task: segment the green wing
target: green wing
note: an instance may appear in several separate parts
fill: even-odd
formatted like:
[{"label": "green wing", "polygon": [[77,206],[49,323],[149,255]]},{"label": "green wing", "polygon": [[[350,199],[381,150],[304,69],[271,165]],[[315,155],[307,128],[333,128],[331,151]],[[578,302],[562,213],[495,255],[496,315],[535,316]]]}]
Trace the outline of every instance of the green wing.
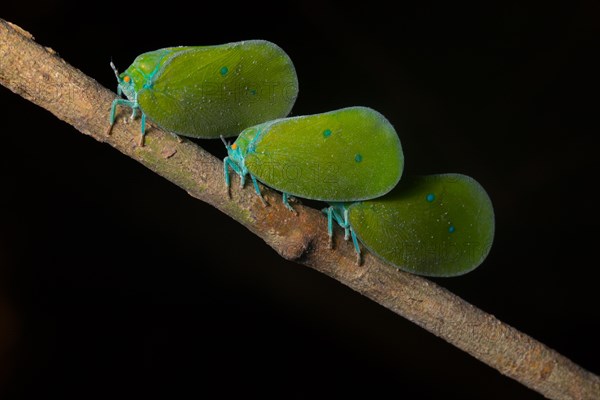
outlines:
[{"label": "green wing", "polygon": [[395,190],[382,198],[352,205],[349,210],[350,224],[361,241],[371,252],[403,270],[422,275],[444,277],[460,275],[469,272],[481,264],[489,252],[492,244],[494,233],[494,215],[491,201],[483,188],[472,178],[458,174],[444,174],[408,179],[404,179]]},{"label": "green wing", "polygon": [[273,43],[255,40],[228,44],[219,46],[191,47],[182,51],[178,49],[165,61],[149,83],[138,94],[138,102],[143,112],[154,122],[164,129],[184,136],[202,138],[216,138],[220,136],[235,136],[244,128],[266,121],[283,117],[290,112],[298,93],[298,82],[293,64],[285,52]]},{"label": "green wing", "polygon": [[391,124],[380,113],[365,107],[352,107],[322,114],[282,119],[257,127],[260,131],[253,142],[248,146],[245,163],[249,171],[261,181],[272,188],[298,197],[326,201],[352,201],[374,198],[389,192],[399,181],[403,168],[403,155],[399,138]]}]

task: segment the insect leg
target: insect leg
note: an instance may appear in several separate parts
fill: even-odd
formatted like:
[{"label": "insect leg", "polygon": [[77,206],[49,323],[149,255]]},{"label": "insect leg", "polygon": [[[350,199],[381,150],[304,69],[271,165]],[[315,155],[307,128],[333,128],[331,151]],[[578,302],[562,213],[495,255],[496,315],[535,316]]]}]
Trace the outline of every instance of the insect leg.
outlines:
[{"label": "insect leg", "polygon": [[[146,114],[144,113],[142,113],[141,122],[141,134],[140,141],[139,143],[141,147],[143,147],[145,143],[146,125]],[[134,110],[136,109],[135,107]]]},{"label": "insect leg", "polygon": [[342,226],[345,230],[344,240],[345,238],[346,242],[349,238],[350,229],[351,229],[349,224],[348,209],[346,208],[344,208],[344,223]]},{"label": "insect leg", "polygon": [[322,211],[327,214],[328,222],[328,234],[331,238],[333,235],[333,207],[330,206]]},{"label": "insect leg", "polygon": [[[242,170],[236,162],[232,160],[228,157],[226,157],[228,166],[232,168],[235,173],[239,175],[241,180],[244,180],[245,176],[244,172]],[[242,187],[243,187],[243,185],[239,185]],[[230,182],[227,184],[230,185]]]},{"label": "insect leg", "polygon": [[290,205],[288,201],[288,197],[289,197],[287,193],[283,192],[283,203],[286,207],[287,208],[291,211],[295,213],[297,213],[296,212],[292,206]]},{"label": "insect leg", "polygon": [[[244,176],[245,175],[236,162],[230,159],[230,157],[226,157],[223,161],[224,165],[224,172],[225,182],[228,189],[228,195],[231,199],[230,185],[231,187],[230,177],[230,173],[229,168],[233,169],[234,172],[240,176],[241,180],[243,180]],[[240,186],[243,187],[243,185]]]},{"label": "insect leg", "polygon": [[251,174],[250,175],[251,179],[256,192],[261,200],[264,206],[268,206],[268,204],[265,200],[262,195],[257,181],[255,177]]},{"label": "insect leg", "polygon": [[[229,167],[230,161],[229,157],[225,157],[223,161],[224,171],[224,177],[227,188],[231,187],[230,186],[230,180]],[[229,189],[228,191],[228,192],[230,196]]]},{"label": "insect leg", "polygon": [[110,124],[113,125],[115,121],[116,111],[116,107],[120,105],[124,106],[128,106],[133,108],[137,107],[137,103],[126,99],[118,98],[113,101],[111,108],[110,117],[109,116],[110,122]]},{"label": "insect leg", "polygon": [[353,229],[351,228],[349,228],[352,238],[353,243],[357,254],[357,259],[356,261],[357,265],[361,265],[361,253],[357,238],[355,233]]},{"label": "insect leg", "polygon": [[329,209],[331,212],[333,220],[335,220],[338,225],[343,228],[344,226],[344,221],[340,218],[339,214],[335,208],[334,206],[330,206]]},{"label": "insect leg", "polygon": [[333,247],[333,207],[331,206],[326,209],[327,210],[328,226],[328,230],[329,242],[328,244],[330,249],[334,248]]},{"label": "insect leg", "polygon": [[230,180],[229,167],[231,163],[229,157],[225,157],[223,161],[224,173],[224,177],[226,185],[227,192],[227,196],[231,199]]}]

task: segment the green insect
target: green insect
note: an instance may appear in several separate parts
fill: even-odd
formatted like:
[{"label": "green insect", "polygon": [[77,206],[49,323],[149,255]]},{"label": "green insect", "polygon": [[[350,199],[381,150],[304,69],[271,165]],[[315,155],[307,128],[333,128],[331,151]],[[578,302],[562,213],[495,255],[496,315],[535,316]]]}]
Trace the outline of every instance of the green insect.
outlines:
[{"label": "green insect", "polygon": [[399,180],[403,171],[404,159],[399,138],[391,124],[379,113],[367,107],[352,107],[315,115],[279,119],[245,129],[233,144],[225,143],[229,155],[224,160],[225,185],[230,186],[229,167],[241,177],[241,186],[244,186],[246,175],[250,176],[257,194],[262,197],[257,181],[282,192],[284,205],[293,211],[287,199],[290,195],[308,199],[338,202],[359,201],[381,196],[392,190]]},{"label": "green insect", "polygon": [[286,116],[290,112],[298,93],[298,81],[293,63],[283,50],[271,42],[259,40],[253,40],[214,46],[186,47],[171,47],[141,54],[125,72],[119,74],[113,63],[111,64],[118,81],[118,96],[125,94],[127,99],[119,97],[113,101],[110,113],[110,125],[114,125],[116,106],[121,105],[132,107],[132,120],[141,109],[141,145],[143,145],[147,118],[160,127],[174,134],[195,138],[213,138],[235,136],[244,128],[266,121]]},{"label": "green insect", "polygon": [[333,203],[322,211],[328,215],[328,229],[331,240],[333,231],[333,219],[345,230],[345,239],[351,236],[360,262],[360,250],[359,241],[371,252],[399,269],[421,275],[436,277],[449,277],[465,274],[480,265],[489,253],[494,237],[494,214],[491,200],[480,184],[468,176],[457,174],[443,174],[412,178],[404,178],[394,190],[383,197],[363,202],[347,203]]}]

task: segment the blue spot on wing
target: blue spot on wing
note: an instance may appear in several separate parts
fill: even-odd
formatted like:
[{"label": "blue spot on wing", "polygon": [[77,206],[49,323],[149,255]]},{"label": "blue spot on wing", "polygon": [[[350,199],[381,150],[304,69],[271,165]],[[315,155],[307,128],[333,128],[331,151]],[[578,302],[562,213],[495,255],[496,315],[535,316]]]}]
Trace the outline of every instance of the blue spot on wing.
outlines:
[{"label": "blue spot on wing", "polygon": [[220,74],[223,76],[227,75],[228,71],[229,71],[227,67],[225,66],[223,66],[220,70]]}]

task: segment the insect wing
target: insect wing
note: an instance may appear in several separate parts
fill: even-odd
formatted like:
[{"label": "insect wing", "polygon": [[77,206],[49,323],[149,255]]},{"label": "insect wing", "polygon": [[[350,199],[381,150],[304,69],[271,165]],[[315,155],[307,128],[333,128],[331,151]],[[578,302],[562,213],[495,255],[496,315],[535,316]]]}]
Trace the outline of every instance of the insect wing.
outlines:
[{"label": "insect wing", "polygon": [[481,264],[489,252],[492,244],[494,233],[494,216],[492,204],[485,190],[473,179],[467,176],[458,174],[445,174],[405,179],[389,194],[381,198],[352,205],[349,211],[350,224],[361,241],[371,252],[403,270],[417,274],[429,276],[455,276],[469,272]]},{"label": "insect wing", "polygon": [[391,124],[379,113],[367,107],[352,107],[321,114],[282,119],[262,126],[262,131],[256,134],[255,140],[249,145],[245,163],[251,173],[268,186],[292,195],[304,198],[327,201],[351,201],[374,198],[389,192],[399,181],[403,168],[403,154],[399,138]]},{"label": "insect wing", "polygon": [[278,47],[272,43],[264,41],[247,41],[218,46],[193,47],[183,51],[177,51],[163,64],[152,80],[138,93],[138,101],[146,115],[164,129],[185,136],[203,138],[216,138],[222,135],[226,137],[237,135],[242,129],[265,121],[282,117],[289,113],[297,97],[298,83],[294,67],[288,56]]}]

